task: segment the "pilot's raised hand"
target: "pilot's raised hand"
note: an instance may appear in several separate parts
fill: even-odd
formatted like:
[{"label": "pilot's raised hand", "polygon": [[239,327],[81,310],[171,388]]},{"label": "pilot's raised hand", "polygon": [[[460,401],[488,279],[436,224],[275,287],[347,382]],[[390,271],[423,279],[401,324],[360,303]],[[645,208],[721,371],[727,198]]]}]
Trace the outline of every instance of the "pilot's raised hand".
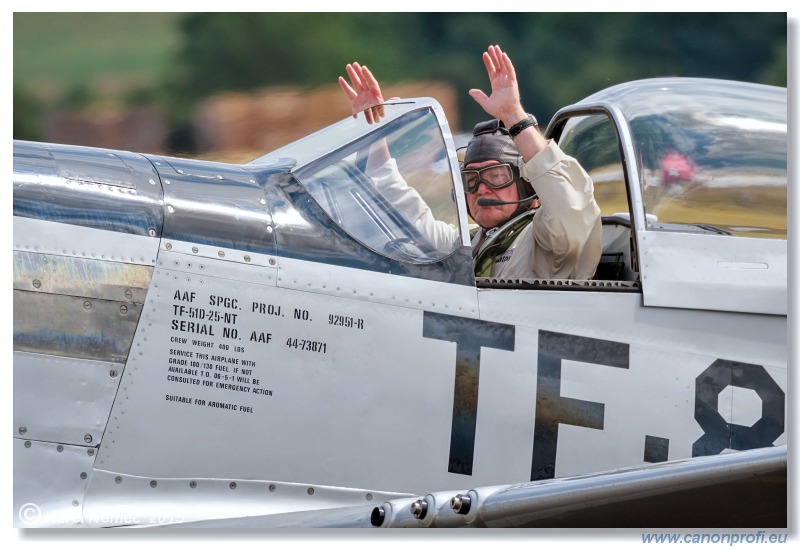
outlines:
[{"label": "pilot's raised hand", "polygon": [[[529,117],[521,104],[519,89],[514,67],[508,55],[498,45],[488,47],[487,51],[483,53],[483,59],[489,78],[491,86],[491,95],[487,96],[481,89],[472,89],[468,92],[482,108],[490,115],[502,121],[507,128]],[[540,132],[534,126],[529,126],[517,135],[514,139],[516,145],[526,162],[546,146],[547,142]]]},{"label": "pilot's raised hand", "polygon": [[345,65],[350,80],[349,84],[344,77],[339,77],[339,84],[351,102],[351,110],[354,118],[363,111],[368,123],[379,122],[384,115],[383,99],[379,84],[368,68],[355,63]]},{"label": "pilot's raised hand", "polygon": [[525,118],[527,114],[522,107],[515,70],[509,56],[496,45],[488,47],[487,51],[483,53],[483,59],[489,78],[491,86],[491,95],[487,96],[481,89],[471,89],[469,93],[489,115],[503,121],[507,128]]}]

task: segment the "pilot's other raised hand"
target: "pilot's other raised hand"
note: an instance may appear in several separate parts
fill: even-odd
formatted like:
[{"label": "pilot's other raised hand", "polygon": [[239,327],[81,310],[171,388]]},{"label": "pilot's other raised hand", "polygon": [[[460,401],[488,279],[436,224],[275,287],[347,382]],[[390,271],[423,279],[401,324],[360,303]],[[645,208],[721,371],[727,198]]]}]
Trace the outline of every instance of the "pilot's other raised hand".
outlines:
[{"label": "pilot's other raised hand", "polygon": [[341,87],[350,101],[352,114],[354,118],[363,111],[369,124],[380,121],[384,114],[383,99],[379,84],[368,68],[355,63],[345,65],[350,80],[349,84],[345,78],[340,76],[338,80]]},{"label": "pilot's other raised hand", "polygon": [[481,89],[472,89],[468,92],[482,108],[490,115],[502,121],[507,128],[528,116],[521,104],[519,90],[515,70],[509,56],[496,45],[488,47],[487,51],[483,53],[483,61],[488,73],[491,86],[491,95],[487,96]]},{"label": "pilot's other raised hand", "polygon": [[[491,85],[491,95],[487,96],[481,89],[472,89],[468,92],[482,108],[490,115],[502,121],[507,129],[527,118],[528,114],[521,105],[520,95],[515,70],[508,55],[501,50],[498,45],[488,47],[487,51],[483,53],[483,60],[486,67]],[[535,126],[528,126],[513,139],[525,163],[547,146],[547,141]]]}]

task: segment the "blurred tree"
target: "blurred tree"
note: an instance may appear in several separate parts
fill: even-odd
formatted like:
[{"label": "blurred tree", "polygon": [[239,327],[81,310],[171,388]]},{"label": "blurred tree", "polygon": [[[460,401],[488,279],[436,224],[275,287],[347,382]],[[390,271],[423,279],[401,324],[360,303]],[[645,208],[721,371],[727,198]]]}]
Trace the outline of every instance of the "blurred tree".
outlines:
[{"label": "blurred tree", "polygon": [[[487,116],[468,94],[470,87],[489,89],[481,54],[489,44],[499,44],[511,55],[517,69],[524,106],[546,124],[555,111],[596,91],[629,80],[669,75],[710,77],[752,81],[768,78],[770,82],[785,86],[787,21],[784,13],[420,13],[190,13],[182,19],[183,48],[168,88],[177,119],[187,121],[193,102],[221,90],[250,90],[269,85],[334,83],[348,62],[356,60],[369,66],[382,82],[425,78],[448,81],[458,89],[461,115],[466,130]],[[778,69],[784,64],[783,78]]]},{"label": "blurred tree", "polygon": [[198,13],[185,16],[181,23],[181,29],[185,37],[184,46],[179,55],[175,86],[185,97],[199,98],[219,90],[250,90],[268,85],[293,84],[313,85],[334,82],[344,71],[344,64],[354,60],[380,67],[380,73],[393,79],[403,74],[412,79],[420,73],[415,70],[416,58],[403,46],[416,14],[309,13]]},{"label": "blurred tree", "polygon": [[760,81],[764,83],[782,87],[786,87],[788,78],[787,73],[788,60],[787,55],[787,42],[776,43],[776,52],[771,63],[765,66],[761,75]]},{"label": "blurred tree", "polygon": [[53,109],[67,109],[78,110],[89,106],[97,100],[97,97],[86,83],[71,85],[58,99],[53,105]]},{"label": "blurred tree", "polygon": [[645,13],[638,16],[639,23],[628,36],[624,50],[632,55],[637,68],[641,70],[647,67],[655,74],[710,77],[746,81],[757,81],[762,67],[774,59],[776,43],[786,43],[787,23],[785,14],[775,13]]},{"label": "blurred tree", "polygon": [[[466,131],[487,115],[468,95],[469,88],[489,89],[481,54],[489,44],[500,44],[512,57],[517,68],[524,105],[544,126],[556,110],[596,91],[624,81],[668,75],[726,78],[787,86],[787,16],[783,13],[626,13],[219,13],[143,14],[149,25],[128,14],[15,14],[15,83],[45,52],[23,45],[22,38],[34,36],[36,28],[55,28],[59,37],[81,37],[63,41],[45,50],[50,66],[45,75],[58,77],[54,66],[73,76],[82,75],[71,83],[54,78],[60,97],[47,97],[47,108],[84,106],[106,98],[107,92],[87,83],[100,81],[99,75],[125,64],[129,73],[117,74],[115,87],[126,80],[124,75],[157,65],[164,80],[131,78],[122,100],[133,104],[159,103],[172,119],[172,145],[175,151],[192,152],[191,118],[196,102],[222,90],[253,90],[270,85],[305,85],[334,84],[348,62],[356,60],[369,66],[383,83],[405,80],[440,80],[452,84],[459,93],[460,118]],[[42,108],[28,92],[14,91],[14,136],[32,136]],[[170,70],[162,74],[163,59],[176,52]],[[93,56],[91,52],[114,49],[114,56]],[[165,31],[166,24],[177,26],[176,33]],[[67,48],[65,44],[82,45],[83,49]],[[129,55],[133,51],[147,55]]]},{"label": "blurred tree", "polygon": [[[762,78],[761,71],[776,57],[776,44],[786,45],[787,30],[785,14],[775,13],[746,14],[738,13],[572,13],[520,14],[498,13],[494,14],[425,14],[425,20],[431,30],[426,36],[437,36],[438,66],[445,66],[460,90],[487,85],[479,55],[488,44],[498,43],[511,55],[517,69],[524,105],[545,124],[556,110],[599,90],[625,81],[669,75],[720,78],[758,82]],[[463,120],[480,120],[482,112],[465,94]]]},{"label": "blurred tree", "polygon": [[355,60],[375,68],[379,76],[387,81],[418,78],[422,73],[417,67],[418,58],[412,49],[404,47],[405,39],[415,40],[414,14],[322,13],[196,13],[185,16],[179,25],[184,38],[173,79],[167,84],[172,112],[176,120],[173,143],[182,149],[191,148],[189,120],[194,102],[221,90],[252,90],[271,85],[305,85],[334,84],[339,75],[345,74],[344,64]]},{"label": "blurred tree", "polygon": [[21,89],[13,88],[13,139],[28,140],[35,141],[41,139],[41,129],[42,107],[41,103],[34,99],[33,95]]}]

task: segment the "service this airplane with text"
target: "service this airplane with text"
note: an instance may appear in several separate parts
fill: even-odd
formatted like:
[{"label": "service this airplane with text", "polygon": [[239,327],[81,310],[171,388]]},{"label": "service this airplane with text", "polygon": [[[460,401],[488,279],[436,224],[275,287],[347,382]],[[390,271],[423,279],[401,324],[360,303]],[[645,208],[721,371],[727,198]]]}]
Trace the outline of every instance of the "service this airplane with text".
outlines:
[{"label": "service this airplane with text", "polygon": [[[612,86],[556,113],[545,132],[591,174],[603,216],[603,257],[593,280],[512,280],[475,277],[469,244],[469,224],[453,136],[439,104],[429,98],[389,101],[380,124],[349,118],[244,165],[236,165],[83,147],[16,141],[14,145],[14,521],[17,526],[401,527],[474,526],[787,526],[786,451],[787,338],[787,105],[785,88],[714,80],[665,78]],[[447,246],[433,241],[403,215],[403,197],[388,196],[364,173],[363,152],[384,139],[413,195],[456,235]]]}]

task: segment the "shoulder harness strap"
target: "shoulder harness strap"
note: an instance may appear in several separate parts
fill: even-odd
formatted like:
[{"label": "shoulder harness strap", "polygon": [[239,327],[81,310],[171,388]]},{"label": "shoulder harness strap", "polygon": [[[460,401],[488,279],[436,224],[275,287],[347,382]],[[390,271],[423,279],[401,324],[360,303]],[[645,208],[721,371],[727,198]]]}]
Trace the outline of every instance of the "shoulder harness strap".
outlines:
[{"label": "shoulder harness strap", "polygon": [[536,211],[534,210],[529,210],[524,213],[511,220],[504,225],[493,235],[485,240],[473,260],[473,264],[476,277],[491,277],[495,257],[507,249],[510,244],[517,238],[522,230],[531,222]]}]

